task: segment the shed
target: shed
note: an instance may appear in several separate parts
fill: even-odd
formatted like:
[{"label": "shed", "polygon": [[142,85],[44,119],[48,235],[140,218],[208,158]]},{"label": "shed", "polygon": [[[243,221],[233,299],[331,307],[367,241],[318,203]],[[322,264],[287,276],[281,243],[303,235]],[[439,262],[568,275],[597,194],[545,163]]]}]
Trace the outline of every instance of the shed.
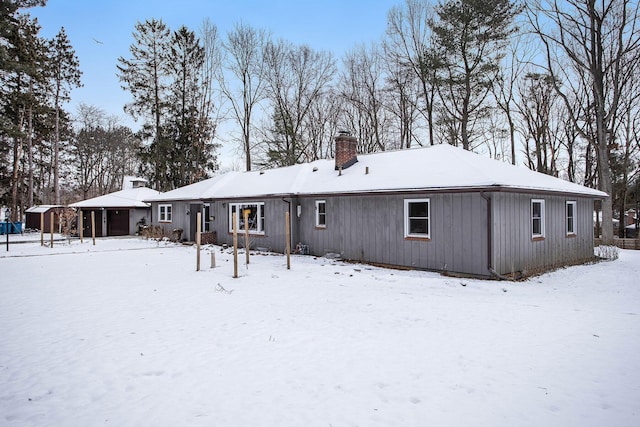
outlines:
[{"label": "shed", "polygon": [[40,230],[41,228],[41,215],[44,214],[44,233],[51,233],[51,212],[54,216],[53,231],[57,233],[60,232],[60,214],[66,207],[59,205],[37,205],[27,209],[25,212],[25,229]]},{"label": "shed", "polygon": [[[285,245],[284,212],[289,211],[292,219],[291,242],[293,248],[299,243],[313,255],[335,254],[345,259],[381,264],[489,277],[520,272],[530,274],[593,259],[593,235],[592,220],[594,200],[608,197],[603,192],[492,159],[448,145],[393,151],[357,156],[355,151],[356,139],[347,135],[336,137],[336,159],[260,171],[230,173],[167,193],[152,202],[153,210],[171,209],[175,218],[175,207],[184,210],[187,204],[208,209],[209,229],[216,231],[220,243],[231,243],[231,217],[236,214],[241,225],[240,212],[248,209],[252,246],[284,251]],[[182,213],[184,224],[190,218]]]}]

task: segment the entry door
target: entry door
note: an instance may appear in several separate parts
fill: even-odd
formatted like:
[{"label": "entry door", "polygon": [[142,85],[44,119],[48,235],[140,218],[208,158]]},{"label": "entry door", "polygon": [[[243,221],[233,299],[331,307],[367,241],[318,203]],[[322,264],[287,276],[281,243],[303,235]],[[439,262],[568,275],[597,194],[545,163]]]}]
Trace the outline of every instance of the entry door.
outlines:
[{"label": "entry door", "polygon": [[[91,210],[82,210],[83,222],[83,233],[84,237],[91,237]],[[95,210],[95,227],[95,237],[102,237],[102,211],[98,210]]]}]

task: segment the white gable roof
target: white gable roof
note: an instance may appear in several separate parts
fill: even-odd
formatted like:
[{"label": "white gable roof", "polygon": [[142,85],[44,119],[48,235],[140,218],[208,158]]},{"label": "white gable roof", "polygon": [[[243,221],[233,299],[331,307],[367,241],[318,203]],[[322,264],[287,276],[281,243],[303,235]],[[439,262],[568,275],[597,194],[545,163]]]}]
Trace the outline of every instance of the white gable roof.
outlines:
[{"label": "white gable roof", "polygon": [[24,212],[29,213],[46,213],[49,209],[56,208],[64,208],[64,206],[60,205],[36,205],[29,208]]},{"label": "white gable roof", "polygon": [[443,144],[430,147],[384,152],[358,156],[358,162],[343,171],[341,176],[335,169],[334,160],[320,160],[309,163],[261,171],[233,172],[165,193],[154,198],[158,200],[202,200],[220,198],[235,198],[284,195],[355,193],[422,190],[453,190],[476,189],[495,187],[529,191],[558,192],[602,198],[607,197],[606,193],[533,171],[485,157],[450,145]]},{"label": "white gable roof", "polygon": [[136,188],[130,188],[122,190],[105,195],[70,204],[71,207],[82,208],[120,208],[133,207],[146,208],[150,206],[143,201],[150,197],[160,194],[158,191],[143,187]]}]

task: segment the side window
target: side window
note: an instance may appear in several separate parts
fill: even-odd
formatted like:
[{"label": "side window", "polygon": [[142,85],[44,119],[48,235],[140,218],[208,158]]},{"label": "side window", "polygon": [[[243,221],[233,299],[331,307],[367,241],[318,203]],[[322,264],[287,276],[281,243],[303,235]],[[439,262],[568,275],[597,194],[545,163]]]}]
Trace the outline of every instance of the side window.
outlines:
[{"label": "side window", "polygon": [[202,211],[202,228],[203,232],[207,232],[211,231],[211,215],[210,204],[206,202],[203,206]]},{"label": "side window", "polygon": [[170,204],[161,204],[157,207],[159,208],[158,219],[159,217],[159,222],[171,222],[172,220],[172,205]]},{"label": "side window", "polygon": [[544,238],[545,234],[545,201],[541,199],[531,199],[531,222],[532,238],[537,239]]},{"label": "side window", "polygon": [[405,229],[405,237],[430,238],[430,199],[405,199],[404,203]]},{"label": "side window", "polygon": [[577,205],[576,201],[566,201],[566,232],[567,236],[575,236],[576,234],[575,218],[576,214],[576,205]]},{"label": "side window", "polygon": [[322,200],[315,201],[315,226],[318,228],[326,228],[326,201]]}]

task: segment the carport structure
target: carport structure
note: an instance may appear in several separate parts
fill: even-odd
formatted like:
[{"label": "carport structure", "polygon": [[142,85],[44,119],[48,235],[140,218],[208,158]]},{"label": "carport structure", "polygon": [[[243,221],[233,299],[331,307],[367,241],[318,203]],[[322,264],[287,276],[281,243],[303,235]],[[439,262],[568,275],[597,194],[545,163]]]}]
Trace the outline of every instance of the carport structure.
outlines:
[{"label": "carport structure", "polygon": [[160,192],[141,186],[121,190],[116,192],[71,204],[70,206],[79,210],[83,220],[83,235],[91,235],[91,212],[94,212],[96,228],[95,233],[97,237],[133,235],[138,234],[143,226],[150,223],[150,205],[142,200],[159,194]]}]

